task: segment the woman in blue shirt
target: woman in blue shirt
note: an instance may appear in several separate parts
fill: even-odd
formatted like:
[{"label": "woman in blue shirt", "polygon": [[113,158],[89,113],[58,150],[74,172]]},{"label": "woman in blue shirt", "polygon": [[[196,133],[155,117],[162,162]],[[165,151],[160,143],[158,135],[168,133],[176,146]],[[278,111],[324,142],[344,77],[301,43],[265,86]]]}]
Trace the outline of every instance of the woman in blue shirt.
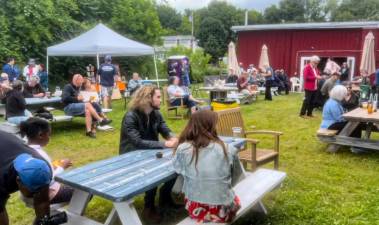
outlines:
[{"label": "woman in blue shirt", "polygon": [[[342,105],[342,101],[346,98],[348,92],[346,87],[342,85],[335,85],[329,94],[329,98],[325,104],[323,108],[322,118],[322,122],[320,128],[324,129],[337,130],[339,132],[345,127],[348,122],[344,120],[343,115],[345,110]],[[350,136],[355,137],[361,137],[362,126],[358,126],[352,133]]]}]

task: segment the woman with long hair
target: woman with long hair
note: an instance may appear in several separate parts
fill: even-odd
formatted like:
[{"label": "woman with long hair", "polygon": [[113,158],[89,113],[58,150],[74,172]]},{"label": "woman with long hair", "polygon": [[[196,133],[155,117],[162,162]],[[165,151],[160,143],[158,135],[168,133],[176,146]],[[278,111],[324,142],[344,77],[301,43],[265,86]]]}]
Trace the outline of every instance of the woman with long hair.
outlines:
[{"label": "woman with long hair", "polygon": [[198,222],[210,222],[223,223],[232,221],[240,207],[240,201],[233,191],[231,182],[233,158],[237,153],[237,149],[230,145],[226,145],[218,136],[216,130],[217,118],[217,114],[209,110],[203,110],[193,114],[179,138],[179,144],[174,153],[174,167],[177,173],[184,177],[183,191],[185,195],[185,205],[190,217]]}]

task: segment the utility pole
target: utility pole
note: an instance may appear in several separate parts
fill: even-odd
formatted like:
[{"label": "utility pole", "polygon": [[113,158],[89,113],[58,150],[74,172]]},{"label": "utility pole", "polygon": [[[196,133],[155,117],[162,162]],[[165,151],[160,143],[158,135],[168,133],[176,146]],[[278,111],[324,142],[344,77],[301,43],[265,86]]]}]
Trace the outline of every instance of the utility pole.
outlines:
[{"label": "utility pole", "polygon": [[191,47],[193,53],[194,51],[194,22],[193,11],[192,11],[190,16],[191,26]]},{"label": "utility pole", "polygon": [[245,10],[245,26],[249,25],[248,24],[248,10]]}]

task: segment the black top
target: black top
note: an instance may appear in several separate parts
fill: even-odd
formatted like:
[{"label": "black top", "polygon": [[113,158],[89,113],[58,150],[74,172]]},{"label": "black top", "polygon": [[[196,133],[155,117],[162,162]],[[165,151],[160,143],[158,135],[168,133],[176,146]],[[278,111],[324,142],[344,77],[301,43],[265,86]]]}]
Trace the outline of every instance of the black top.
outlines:
[{"label": "black top", "polygon": [[6,114],[7,118],[9,118],[19,116],[23,116],[25,115],[26,103],[22,92],[17,90],[10,90],[6,95],[5,101],[6,103]]},{"label": "black top", "polygon": [[65,84],[62,94],[62,101],[64,105],[65,106],[66,106],[72,103],[77,103],[82,102],[78,100],[78,96],[80,92],[80,87],[77,87],[72,84],[67,84],[66,86]]},{"label": "black top", "polygon": [[105,63],[101,65],[99,69],[98,74],[100,77],[100,83],[102,86],[109,87],[113,87],[114,85],[114,77],[116,74],[117,73],[116,68],[113,64]]},{"label": "black top", "polygon": [[5,199],[9,197],[9,194],[16,192],[18,190],[18,186],[16,182],[17,174],[13,166],[13,160],[19,155],[25,153],[29,154],[36,158],[44,160],[38,153],[23,143],[20,139],[13,135],[0,130],[0,155],[1,153],[0,162],[0,199]]},{"label": "black top", "polygon": [[341,71],[340,80],[341,82],[346,81],[348,80],[349,76],[349,68],[342,68]]},{"label": "black top", "polygon": [[32,87],[27,84],[26,84],[24,88],[24,90],[23,94],[25,98],[33,98],[35,94],[44,93],[45,95],[45,91],[44,88],[40,85],[42,84],[37,84],[33,87]]},{"label": "black top", "polygon": [[159,133],[165,138],[169,138],[171,131],[166,124],[159,110],[154,110],[148,115],[139,111],[135,110],[126,113],[122,121],[121,133],[120,140],[119,153],[122,154],[131,151],[141,149],[160,149],[165,147],[163,142],[159,142]]}]

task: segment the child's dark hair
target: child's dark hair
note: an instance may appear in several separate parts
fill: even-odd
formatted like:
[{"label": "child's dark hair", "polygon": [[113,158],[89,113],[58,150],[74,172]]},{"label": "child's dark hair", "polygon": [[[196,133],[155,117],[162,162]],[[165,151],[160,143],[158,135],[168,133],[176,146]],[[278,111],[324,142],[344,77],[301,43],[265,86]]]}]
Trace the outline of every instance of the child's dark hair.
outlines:
[{"label": "child's dark hair", "polygon": [[20,127],[21,136],[24,137],[26,136],[28,139],[32,139],[35,138],[41,133],[49,132],[50,130],[50,125],[46,120],[38,118],[29,118],[28,120],[21,122]]}]

